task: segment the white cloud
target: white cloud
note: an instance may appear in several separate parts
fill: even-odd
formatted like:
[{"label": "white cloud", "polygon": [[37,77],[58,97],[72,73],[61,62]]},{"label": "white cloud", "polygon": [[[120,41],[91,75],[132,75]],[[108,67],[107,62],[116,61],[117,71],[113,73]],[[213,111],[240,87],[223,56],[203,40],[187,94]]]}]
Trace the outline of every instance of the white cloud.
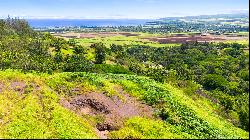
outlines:
[{"label": "white cloud", "polygon": [[249,9],[225,9],[227,10],[219,11],[220,13],[231,14],[244,13],[249,13]]},{"label": "white cloud", "polygon": [[249,13],[249,9],[235,9],[230,11],[233,13]]}]

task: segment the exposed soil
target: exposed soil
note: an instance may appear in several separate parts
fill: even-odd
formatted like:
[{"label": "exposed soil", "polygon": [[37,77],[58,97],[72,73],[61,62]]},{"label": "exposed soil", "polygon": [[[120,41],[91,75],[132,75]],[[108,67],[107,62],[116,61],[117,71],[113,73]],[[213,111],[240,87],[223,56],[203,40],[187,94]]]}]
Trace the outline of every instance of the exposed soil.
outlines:
[{"label": "exposed soil", "polygon": [[21,81],[14,81],[16,82],[12,82],[10,85],[10,88],[13,90],[18,92],[22,94],[23,93],[24,93],[26,86],[25,82]]},{"label": "exposed soil", "polygon": [[195,93],[203,97],[208,99],[214,103],[216,103],[214,104],[218,103],[220,102],[216,99],[206,94],[201,90],[199,89],[200,90],[196,90]]},{"label": "exposed soil", "polygon": [[29,85],[28,85],[23,81],[18,81],[10,82],[10,84],[11,85],[7,86],[2,82],[0,80],[0,93],[4,91],[5,89],[8,90],[13,90],[21,94],[24,94],[26,92],[30,92],[34,91],[32,92],[38,91],[40,90],[40,86],[34,83],[32,83]]},{"label": "exposed soil", "polygon": [[93,92],[81,95],[78,95],[73,97],[69,99],[68,100],[64,99],[61,100],[61,104],[65,107],[74,111],[78,114],[85,114],[93,116],[102,116],[104,119],[104,121],[100,123],[96,124],[97,132],[101,138],[107,138],[106,134],[110,131],[117,130],[121,128],[125,119],[137,116],[142,116],[152,118],[153,113],[153,109],[149,106],[146,105],[132,97],[123,91],[122,88],[118,87],[116,89],[119,93],[121,95],[121,99],[117,96],[108,97],[105,92],[103,93],[97,93]]},{"label": "exposed soil", "polygon": [[171,36],[175,37],[188,37],[190,35],[184,34],[175,34]]},{"label": "exposed soil", "polygon": [[[163,44],[175,43],[179,43],[196,42],[194,41],[201,42],[222,42],[226,40],[246,40],[250,38],[248,36],[230,35],[221,35],[207,34],[203,34],[199,33],[191,35],[183,34],[179,33],[181,34],[176,34],[168,36],[162,37],[145,37],[141,39],[148,39],[146,40],[157,42]],[[133,36],[139,36],[140,34],[128,32],[101,32],[95,33],[97,32],[85,33],[80,33],[68,32],[70,33],[66,33],[52,34],[55,36],[65,38],[88,38],[103,37],[101,38],[107,37],[118,36],[120,35],[128,37]]]},{"label": "exposed soil", "polygon": [[0,81],[0,94],[2,92],[5,86],[3,82]]},{"label": "exposed soil", "polygon": [[144,38],[145,39],[152,41],[158,42],[162,44],[175,43],[180,43],[193,42],[197,41],[198,42],[204,42],[219,41],[223,41],[227,39],[219,38],[212,37],[198,36],[171,36],[169,37],[164,37],[158,38],[154,37]]},{"label": "exposed soil", "polygon": [[34,89],[36,91],[40,90],[42,88],[40,86],[34,83],[31,83],[31,85]]},{"label": "exposed soil", "polygon": [[158,42],[162,44],[175,43],[179,43],[196,42],[194,41],[201,42],[219,42],[227,40],[237,40],[248,39],[248,37],[233,37],[221,35],[204,35],[206,36],[198,35],[194,35],[190,36],[186,35],[171,35],[173,36],[161,37],[151,37],[143,38],[151,41]]},{"label": "exposed soil", "polygon": [[131,36],[139,36],[140,34],[131,33],[127,32],[121,32],[118,34],[123,35],[128,37]]}]

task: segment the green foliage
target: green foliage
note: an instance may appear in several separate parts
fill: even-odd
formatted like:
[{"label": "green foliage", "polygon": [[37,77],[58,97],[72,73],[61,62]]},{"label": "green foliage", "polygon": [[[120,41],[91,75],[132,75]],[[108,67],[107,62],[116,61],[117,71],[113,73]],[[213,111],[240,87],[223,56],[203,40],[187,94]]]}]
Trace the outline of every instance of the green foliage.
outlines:
[{"label": "green foliage", "polygon": [[[249,93],[249,75],[248,71],[249,67],[249,56],[242,51],[242,48],[246,47],[245,45],[235,44],[236,43],[230,44],[220,43],[216,44],[210,43],[190,43],[188,44],[184,44],[179,47],[168,47],[156,48],[144,46],[134,46],[128,48],[124,46],[124,49],[118,49],[121,47],[113,46],[114,54],[118,64],[128,66],[130,70],[139,75],[147,76],[161,82],[170,82],[174,85],[184,90],[188,95],[192,96],[199,88],[204,89],[209,91],[217,89],[224,93],[219,96],[215,97],[215,95],[206,95],[210,92],[205,92],[201,95],[214,101],[218,99],[221,105],[228,109],[237,110],[238,116],[241,108],[235,101],[236,97],[234,96],[245,93]],[[196,88],[197,83],[202,87]],[[243,122],[238,127],[242,127]]]},{"label": "green foliage", "polygon": [[239,116],[241,121],[241,125],[242,129],[250,131],[249,130],[249,109],[244,108],[247,110],[243,110],[243,109],[239,112]]},{"label": "green foliage", "polygon": [[239,126],[243,129],[249,131],[249,100],[248,102],[249,98],[249,94],[247,93],[246,93],[241,96],[237,96],[236,102],[238,103],[238,106],[240,106],[240,109],[237,109],[237,111],[239,115],[241,125]]},{"label": "green foliage", "polygon": [[228,86],[228,82],[227,81],[223,76],[214,74],[208,74],[204,79],[204,84],[203,84],[207,89],[211,89],[213,90],[218,88],[218,89],[222,90],[226,90],[227,86]]},{"label": "green foliage", "polygon": [[118,65],[102,64],[97,64],[95,65],[94,65],[91,71],[91,72],[100,73],[106,73],[121,74],[134,74],[127,69],[122,66]]},{"label": "green foliage", "polygon": [[[0,44],[0,50],[1,48],[0,57],[0,69],[7,69],[9,68],[20,69],[24,71],[30,71],[35,70],[35,71],[52,73],[54,71],[87,71],[91,67],[91,63],[85,57],[86,52],[82,46],[76,45],[76,42],[73,40],[67,41],[63,39],[54,37],[46,33],[34,32],[28,25],[25,21],[16,19],[9,19],[5,20],[0,20],[4,27],[0,28],[5,28],[4,31],[13,31],[6,33],[1,31]],[[72,54],[64,54],[65,50],[69,51],[70,44],[73,50]],[[23,28],[23,30],[19,30]]]},{"label": "green foliage", "polygon": [[135,117],[135,118],[130,119],[126,122],[124,127],[118,131],[111,132],[110,134],[109,134],[111,138],[120,139],[159,139],[163,138],[174,139],[193,138],[191,136],[184,133],[176,134],[174,133],[176,132],[171,132],[171,126],[167,125],[166,124],[162,122],[144,118]]},{"label": "green foliage", "polygon": [[239,78],[240,76],[243,80],[248,81],[249,81],[249,71],[246,69],[241,69],[243,70],[239,71],[238,76],[239,74]]},{"label": "green foliage", "polygon": [[[11,90],[6,90],[5,92],[1,92],[0,96],[0,100],[1,104],[0,107],[1,121],[0,136],[4,138],[68,138],[96,138],[96,135],[93,130],[92,126],[85,120],[81,118],[72,112],[62,107],[59,103],[59,96],[55,92],[51,92],[47,86],[43,82],[41,78],[37,76],[29,74],[30,75],[24,75],[20,73],[16,73],[18,76],[19,80],[29,80],[29,82],[36,81],[34,84],[40,83],[39,90],[33,93],[33,91],[38,89],[31,90],[22,95],[18,93]],[[15,73],[11,72],[5,72],[3,77],[1,76],[0,80],[7,82],[16,81],[17,76],[15,77],[9,77]],[[9,81],[5,80],[4,78],[11,80]]]},{"label": "green foliage", "polygon": [[[224,119],[217,116],[214,111],[210,106],[204,106],[207,100],[204,100],[198,103],[184,94],[184,93],[168,85],[162,84],[148,78],[131,75],[102,74],[80,73],[61,73],[50,75],[24,74],[13,71],[0,72],[1,77],[0,81],[7,81],[4,79],[14,80],[18,74],[19,80],[27,80],[32,81],[33,78],[40,85],[42,89],[34,93],[31,92],[26,94],[24,99],[16,94],[5,92],[0,95],[0,101],[4,102],[0,107],[1,114],[5,115],[0,117],[5,121],[12,120],[0,129],[4,138],[55,138],[91,138],[95,137],[91,127],[84,118],[80,117],[66,109],[60,106],[58,102],[61,97],[68,97],[74,95],[69,92],[76,87],[82,87],[87,88],[87,84],[98,88],[90,88],[90,90],[101,90],[106,91],[111,94],[116,94],[113,88],[116,85],[121,85],[126,92],[134,96],[155,108],[156,114],[163,120],[154,120],[143,118],[135,118],[128,120],[124,127],[117,131],[111,132],[110,137],[117,138],[246,138],[248,133],[240,129],[235,127]],[[242,114],[241,118],[246,121],[246,114]],[[8,116],[6,112],[12,112]]]},{"label": "green foliage", "polygon": [[68,45],[75,46],[77,43],[75,39],[69,39],[68,43],[70,44]]},{"label": "green foliage", "polygon": [[84,47],[79,46],[75,46],[73,49],[73,54],[71,56],[67,55],[64,61],[65,63],[63,67],[64,67],[64,71],[68,72],[75,71],[75,72],[88,71],[90,68],[91,70],[92,65],[90,61],[88,61],[85,57],[86,52],[85,51],[83,48]]},{"label": "green foliage", "polygon": [[95,49],[95,63],[98,64],[103,64],[105,60],[106,56],[106,48],[103,43],[95,43],[97,44],[92,44],[90,47]]},{"label": "green foliage", "polygon": [[88,123],[85,122],[88,120],[82,120],[82,119],[71,112],[67,111],[67,110],[60,106],[58,106],[52,111],[51,115],[53,119],[51,120],[51,124],[56,134],[56,138],[63,139],[77,138],[79,139],[86,138],[84,139],[96,138],[96,137],[91,127]]}]

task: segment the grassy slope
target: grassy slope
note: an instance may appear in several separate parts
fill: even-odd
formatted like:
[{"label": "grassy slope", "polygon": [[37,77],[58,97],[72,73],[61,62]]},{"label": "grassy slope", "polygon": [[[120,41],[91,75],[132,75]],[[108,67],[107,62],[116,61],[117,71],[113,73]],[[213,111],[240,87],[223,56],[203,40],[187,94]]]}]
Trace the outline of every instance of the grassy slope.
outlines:
[{"label": "grassy slope", "polygon": [[[219,116],[215,112],[217,106],[205,99],[200,97],[194,99],[189,96],[186,96],[184,92],[178,89],[174,88],[168,84],[161,84],[147,78],[130,75],[101,74],[79,73],[60,73],[52,75],[30,73],[26,74],[16,71],[8,70],[6,71],[0,71],[0,88],[4,85],[0,94],[0,138],[97,138],[94,128],[89,119],[75,114],[69,110],[62,107],[59,103],[61,97],[66,97],[76,94],[71,92],[73,88],[77,87],[81,88],[82,93],[86,92],[99,90],[106,91],[111,94],[117,94],[113,86],[119,84],[130,94],[142,100],[156,109],[156,115],[159,109],[164,109],[169,117],[164,121],[157,119],[153,120],[139,117],[129,119],[120,130],[111,132],[108,137],[115,138],[248,138],[249,133],[234,126],[226,120]],[[12,89],[13,82],[25,83],[25,88],[18,90]],[[163,103],[158,103],[160,99]]]},{"label": "grassy slope", "polygon": [[[5,138],[97,138],[91,126],[86,121],[70,111],[62,107],[59,103],[59,96],[51,89],[44,83],[43,76],[39,76],[31,74],[24,74],[17,72],[0,72],[1,83],[5,85],[6,90],[3,91],[0,95],[0,121],[1,119],[0,128],[0,137]],[[10,90],[12,81],[19,82],[25,82],[26,87],[23,93],[21,95],[18,91]],[[34,88],[33,85],[38,85],[39,89]],[[20,87],[14,87],[18,89]]]}]

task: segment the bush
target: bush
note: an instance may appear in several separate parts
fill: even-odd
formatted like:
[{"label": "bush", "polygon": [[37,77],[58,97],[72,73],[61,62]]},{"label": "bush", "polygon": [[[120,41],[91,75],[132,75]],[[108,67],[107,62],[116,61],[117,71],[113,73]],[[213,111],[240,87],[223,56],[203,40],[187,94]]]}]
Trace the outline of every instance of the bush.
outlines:
[{"label": "bush", "polygon": [[242,69],[244,70],[239,71],[238,76],[242,78],[243,80],[248,81],[249,81],[249,70],[245,69]]},{"label": "bush", "polygon": [[95,64],[92,69],[91,72],[100,73],[106,73],[121,74],[132,74],[134,73],[130,71],[122,66],[118,65],[101,64]]},{"label": "bush", "polygon": [[218,88],[218,89],[222,90],[226,90],[227,88],[228,82],[223,76],[214,74],[209,74],[204,77],[203,85],[206,89],[210,90],[214,90]]},{"label": "bush", "polygon": [[111,132],[110,134],[109,134],[111,138],[128,139],[147,139],[158,138],[156,139],[163,138],[170,138],[174,139],[175,138],[185,138],[185,136],[180,133],[181,134],[176,134],[171,132],[170,130],[170,126],[167,125],[160,121],[156,121],[149,119],[137,117],[130,119],[125,123],[125,127],[124,127],[118,131]]}]

